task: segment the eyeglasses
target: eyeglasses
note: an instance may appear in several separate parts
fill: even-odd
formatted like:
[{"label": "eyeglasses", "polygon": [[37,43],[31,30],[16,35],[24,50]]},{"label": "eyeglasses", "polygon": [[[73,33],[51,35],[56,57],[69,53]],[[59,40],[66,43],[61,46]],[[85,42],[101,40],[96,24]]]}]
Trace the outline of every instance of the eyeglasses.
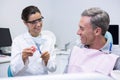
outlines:
[{"label": "eyeglasses", "polygon": [[40,22],[44,19],[43,15],[41,18],[31,21],[26,21],[26,23],[35,24],[38,22]]}]

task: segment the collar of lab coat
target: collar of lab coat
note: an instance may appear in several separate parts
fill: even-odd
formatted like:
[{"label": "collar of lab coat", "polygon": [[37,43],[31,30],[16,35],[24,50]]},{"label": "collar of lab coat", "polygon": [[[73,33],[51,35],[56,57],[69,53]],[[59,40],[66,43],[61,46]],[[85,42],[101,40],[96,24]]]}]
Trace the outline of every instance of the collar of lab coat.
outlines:
[{"label": "collar of lab coat", "polygon": [[41,31],[41,35],[40,35],[37,37],[32,37],[30,33],[28,32],[26,33],[24,38],[30,40],[30,42],[34,43],[34,44],[38,43],[36,44],[44,44],[46,40],[43,35],[44,35]]}]

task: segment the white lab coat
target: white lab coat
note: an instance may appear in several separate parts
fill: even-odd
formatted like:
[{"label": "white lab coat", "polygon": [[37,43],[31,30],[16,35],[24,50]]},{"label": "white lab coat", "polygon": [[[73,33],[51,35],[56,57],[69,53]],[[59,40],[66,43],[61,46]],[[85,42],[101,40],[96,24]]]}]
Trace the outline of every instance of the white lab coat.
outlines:
[{"label": "white lab coat", "polygon": [[12,44],[11,59],[11,63],[10,63],[12,74],[13,72],[13,76],[21,76],[32,75],[36,75],[47,74],[49,70],[51,72],[52,72],[56,70],[55,57],[57,56],[52,52],[54,51],[54,47],[56,40],[56,39],[53,33],[49,31],[42,31],[41,34],[42,35],[37,38],[38,39],[40,40],[40,44],[41,44],[40,48],[42,52],[47,51],[50,53],[50,58],[48,62],[47,66],[45,66],[43,61],[40,57],[41,55],[38,50],[36,50],[34,54],[32,55],[34,56],[29,57],[25,64],[25,66],[22,59],[22,53],[23,49],[33,46],[35,46],[36,48],[37,49],[37,48],[33,39],[31,35],[30,36],[29,32],[26,33],[19,36],[14,39]]}]

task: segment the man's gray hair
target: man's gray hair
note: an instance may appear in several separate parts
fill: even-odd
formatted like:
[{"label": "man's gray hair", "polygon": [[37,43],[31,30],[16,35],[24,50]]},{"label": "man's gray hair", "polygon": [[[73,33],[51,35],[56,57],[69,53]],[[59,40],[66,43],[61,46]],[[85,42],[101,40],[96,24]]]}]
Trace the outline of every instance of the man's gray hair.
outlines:
[{"label": "man's gray hair", "polygon": [[110,19],[108,13],[106,11],[99,9],[101,8],[94,7],[89,9],[88,9],[84,11],[83,12],[81,15],[82,16],[87,16],[91,17],[91,21],[90,19],[91,24],[93,27],[94,30],[96,28],[99,27],[102,29],[102,35],[106,35],[105,34],[109,27]]}]

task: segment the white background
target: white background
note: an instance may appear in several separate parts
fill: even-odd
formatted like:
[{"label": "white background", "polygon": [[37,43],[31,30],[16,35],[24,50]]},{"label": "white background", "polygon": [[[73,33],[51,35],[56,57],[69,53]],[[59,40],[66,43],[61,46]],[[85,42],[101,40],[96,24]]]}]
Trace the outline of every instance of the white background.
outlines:
[{"label": "white background", "polygon": [[21,19],[21,13],[23,8],[27,6],[32,5],[38,6],[38,7],[41,11],[43,16],[45,17],[44,22],[43,28],[46,29],[50,30],[54,32],[57,38],[57,44],[58,48],[64,48],[64,44],[68,43],[67,42],[75,40],[78,36],[76,34],[78,28],[79,18],[80,20],[80,15],[84,9],[92,7],[99,7],[105,10],[109,13],[111,20],[110,24],[116,24],[120,25],[120,1],[118,0],[0,0],[0,27],[5,27],[10,28],[11,34],[13,39],[18,35],[26,31],[26,27],[23,23]]}]

